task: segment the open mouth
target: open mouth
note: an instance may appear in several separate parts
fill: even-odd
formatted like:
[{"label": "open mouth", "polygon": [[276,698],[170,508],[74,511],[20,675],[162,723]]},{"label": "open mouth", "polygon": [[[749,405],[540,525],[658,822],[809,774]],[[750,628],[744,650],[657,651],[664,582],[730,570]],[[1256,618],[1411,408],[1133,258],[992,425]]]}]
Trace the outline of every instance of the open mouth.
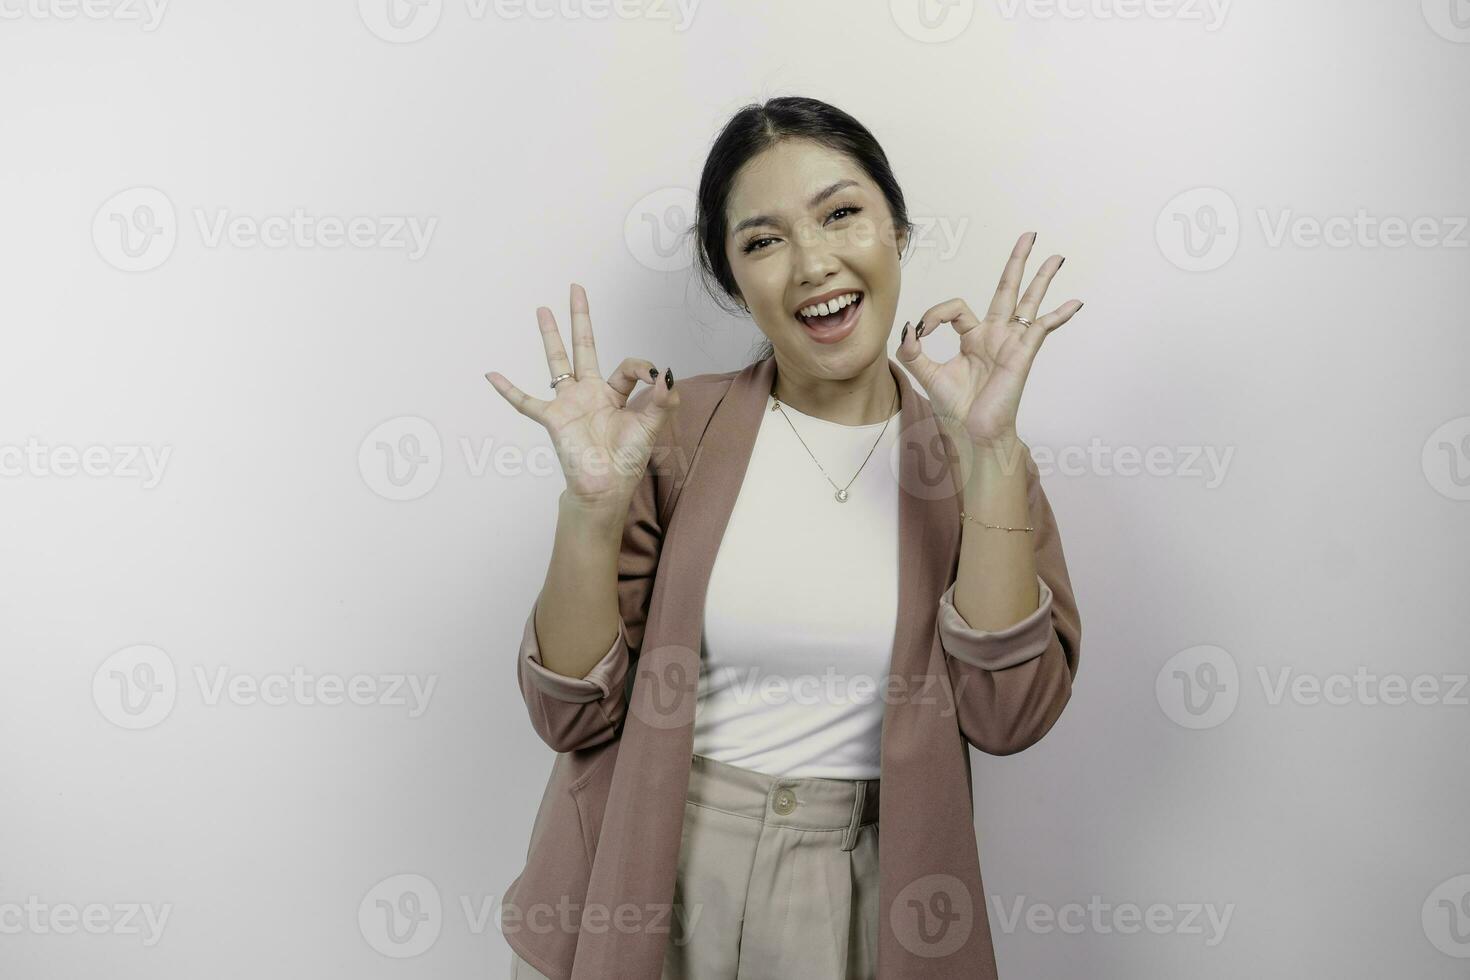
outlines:
[{"label": "open mouth", "polygon": [[820,342],[830,343],[841,339],[849,333],[857,320],[865,295],[858,291],[852,291],[846,298],[846,304],[831,312],[824,314],[819,313],[810,315],[799,312],[795,314],[796,318],[806,329],[812,337]]}]

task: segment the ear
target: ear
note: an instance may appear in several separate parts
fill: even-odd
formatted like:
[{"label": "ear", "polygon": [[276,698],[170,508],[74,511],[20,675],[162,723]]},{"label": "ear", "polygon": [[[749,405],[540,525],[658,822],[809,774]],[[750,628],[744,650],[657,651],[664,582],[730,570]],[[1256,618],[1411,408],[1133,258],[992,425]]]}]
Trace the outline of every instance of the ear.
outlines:
[{"label": "ear", "polygon": [[902,255],[908,244],[909,236],[907,228],[899,228],[896,237],[897,250],[900,258],[902,258]]}]

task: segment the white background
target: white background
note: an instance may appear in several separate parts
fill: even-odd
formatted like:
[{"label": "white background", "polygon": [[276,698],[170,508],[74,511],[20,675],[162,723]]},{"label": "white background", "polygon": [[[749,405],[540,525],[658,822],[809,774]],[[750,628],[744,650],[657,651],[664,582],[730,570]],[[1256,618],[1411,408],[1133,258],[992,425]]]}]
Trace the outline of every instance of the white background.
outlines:
[{"label": "white background", "polygon": [[[535,396],[550,396],[533,308],[552,306],[567,337],[567,284],[587,286],[604,369],[631,354],[673,367],[676,378],[744,366],[758,331],[715,310],[689,273],[687,243],[675,240],[711,138],[741,104],[778,95],[809,94],[853,112],[884,144],[922,234],[905,270],[898,324],[955,295],[983,307],[1016,236],[1037,229],[1035,257],[1067,255],[1046,308],[1076,297],[1087,307],[1046,342],[1027,387],[1020,434],[1036,450],[1162,448],[1165,472],[1127,476],[1099,462],[1044,473],[1083,616],[1083,651],[1071,705],[1040,745],[1005,760],[976,754],[977,829],[1002,977],[1463,978],[1470,964],[1470,857],[1464,619],[1470,439],[1466,175],[1470,10],[1463,1],[1248,4],[939,4],[715,2],[680,8],[425,3],[390,24],[385,1],[143,6],[0,0],[0,825],[0,975],[9,978],[500,977],[510,961],[495,909],[519,869],[552,754],[533,734],[513,676],[517,641],[545,570],[562,480],[543,430],[511,410],[482,377],[495,369]],[[1359,671],[1435,682],[1434,703],[1374,704],[1355,686],[1340,705],[1273,693],[1279,680]],[[209,236],[220,217],[254,228],[299,209],[311,221],[368,219],[366,242],[330,247],[304,232],[277,246]],[[323,704],[291,690],[278,705],[212,686],[287,676],[298,666],[309,678],[367,685],[369,704]],[[410,892],[440,903],[406,942],[385,934],[378,899]],[[1330,245],[1275,228],[1359,215],[1369,229]],[[1105,910],[1070,933],[1011,913],[1092,902]],[[1111,916],[1126,904],[1166,906],[1173,927],[1124,933]],[[1181,679],[1214,671],[1213,713],[1191,714]],[[1381,222],[1422,219],[1420,241],[1382,245]],[[540,473],[492,460],[500,446],[539,452]],[[417,252],[391,229],[402,218],[430,231]],[[1203,914],[1185,927],[1192,904],[1231,915],[1221,938]],[[434,685],[420,711],[394,676]],[[935,358],[956,350],[947,327],[925,344]],[[128,905],[169,915],[158,936]],[[72,926],[91,905],[100,935]],[[92,446],[92,472],[66,472]],[[1229,462],[1213,479],[1205,451]]]}]

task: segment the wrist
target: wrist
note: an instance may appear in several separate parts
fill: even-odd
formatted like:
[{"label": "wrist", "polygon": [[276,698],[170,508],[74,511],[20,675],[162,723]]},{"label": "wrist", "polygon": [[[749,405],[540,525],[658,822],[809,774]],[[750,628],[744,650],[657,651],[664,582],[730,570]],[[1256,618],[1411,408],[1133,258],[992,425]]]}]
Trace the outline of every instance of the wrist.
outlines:
[{"label": "wrist", "polygon": [[567,489],[559,496],[559,519],[580,532],[619,540],[631,506],[631,500],[585,501],[574,496]]},{"label": "wrist", "polygon": [[1024,471],[1030,448],[1015,435],[981,440],[971,439],[971,471],[1003,475],[1011,475]]}]

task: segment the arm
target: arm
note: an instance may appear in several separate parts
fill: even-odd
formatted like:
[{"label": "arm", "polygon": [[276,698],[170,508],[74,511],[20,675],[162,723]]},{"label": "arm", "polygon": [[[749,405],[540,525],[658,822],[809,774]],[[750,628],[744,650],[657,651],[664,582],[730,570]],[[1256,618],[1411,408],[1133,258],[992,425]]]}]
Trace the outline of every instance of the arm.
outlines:
[{"label": "arm", "polygon": [[964,512],[988,523],[1013,527],[1034,526],[1035,532],[1006,531],[983,527],[969,520],[962,521],[960,557],[956,579],[940,598],[938,629],[955,693],[960,727],[967,740],[978,749],[997,756],[1019,752],[1040,740],[1056,721],[1068,701],[1080,654],[1080,620],[1053,515],[1040,483],[1038,469],[1023,443],[1016,449],[1024,467],[1013,457],[1009,465],[990,450],[977,450],[973,469],[964,491]]},{"label": "arm", "polygon": [[555,542],[545,583],[526,621],[517,662],[517,679],[535,731],[549,747],[561,753],[594,746],[613,738],[626,712],[625,683],[633,656],[640,647],[662,541],[657,515],[654,470],[645,471],[626,514],[621,517],[582,510],[565,492],[561,495]]}]

